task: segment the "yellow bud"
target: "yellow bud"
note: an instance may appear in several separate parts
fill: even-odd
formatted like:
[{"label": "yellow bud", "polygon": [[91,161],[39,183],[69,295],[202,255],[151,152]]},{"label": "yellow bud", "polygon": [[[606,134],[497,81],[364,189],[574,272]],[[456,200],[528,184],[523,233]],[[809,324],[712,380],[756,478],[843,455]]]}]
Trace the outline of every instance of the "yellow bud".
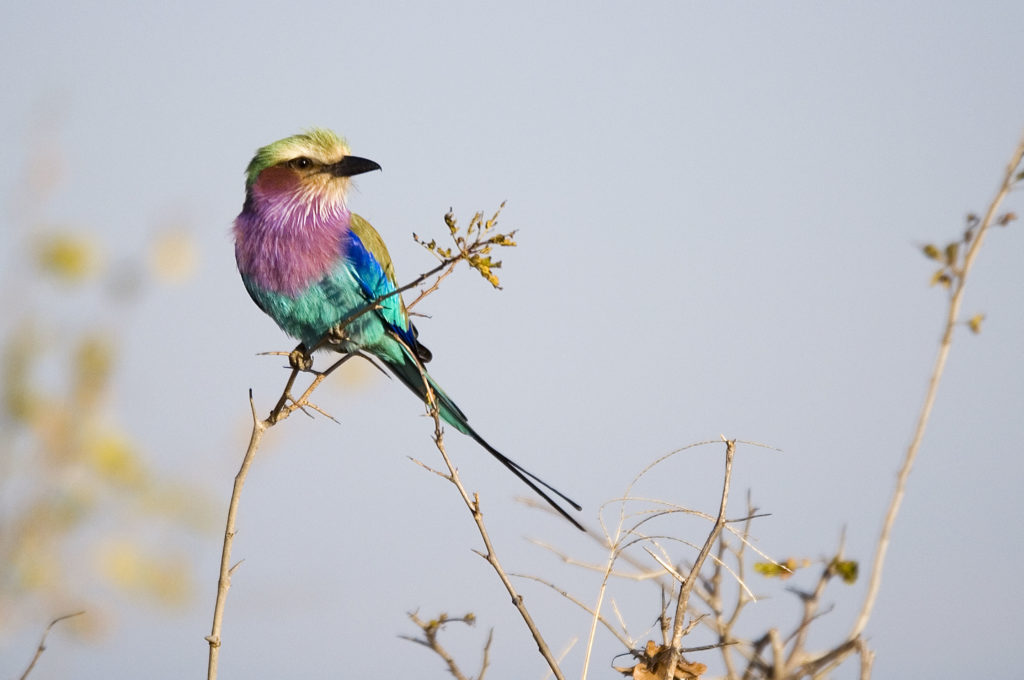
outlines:
[{"label": "yellow bud", "polygon": [[956,263],[959,249],[959,245],[956,241],[947,245],[945,249],[945,260],[947,264],[951,266]]},{"label": "yellow bud", "polygon": [[753,564],[755,571],[769,578],[776,578],[785,579],[790,577],[797,567],[795,558],[789,558],[781,563],[774,563],[766,562]]},{"label": "yellow bud", "polygon": [[848,560],[844,561],[834,560],[831,566],[835,572],[845,583],[850,584],[855,583],[858,577],[859,569],[859,565],[857,561],[853,560]]}]

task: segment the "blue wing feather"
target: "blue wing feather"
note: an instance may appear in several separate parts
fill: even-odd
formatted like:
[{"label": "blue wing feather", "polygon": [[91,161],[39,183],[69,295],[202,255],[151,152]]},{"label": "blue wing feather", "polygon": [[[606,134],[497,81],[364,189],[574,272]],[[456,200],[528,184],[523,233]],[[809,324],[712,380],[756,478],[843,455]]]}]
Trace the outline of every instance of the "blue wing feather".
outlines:
[{"label": "blue wing feather", "polygon": [[[361,288],[368,302],[395,292],[396,286],[379,262],[366,248],[359,237],[350,230],[345,245],[345,256],[347,265]],[[415,348],[417,344],[415,335],[399,293],[382,299],[378,313],[392,331],[411,347]]]}]

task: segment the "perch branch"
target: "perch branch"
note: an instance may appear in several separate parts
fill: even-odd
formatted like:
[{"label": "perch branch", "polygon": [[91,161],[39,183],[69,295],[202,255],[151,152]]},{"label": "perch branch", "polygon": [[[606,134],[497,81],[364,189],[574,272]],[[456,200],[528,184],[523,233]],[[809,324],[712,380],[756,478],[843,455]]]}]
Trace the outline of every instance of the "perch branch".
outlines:
[{"label": "perch branch", "polygon": [[[341,320],[310,349],[301,344],[288,354],[291,366],[291,371],[281,395],[268,416],[262,420],[257,416],[251,390],[249,396],[253,425],[248,446],[238,473],[235,478],[227,515],[211,633],[205,638],[209,645],[207,679],[213,680],[217,677],[224,610],[234,568],[229,565],[236,528],[237,512],[241,494],[252,461],[266,431],[298,410],[309,408],[325,415],[324,411],[310,401],[313,392],[334,371],[354,356],[368,357],[359,352],[345,354],[324,371],[312,371],[312,354],[344,337],[347,326],[362,315],[378,309],[384,301],[419,285],[438,273],[438,279],[428,289],[428,293],[437,290],[440,281],[449,275],[458,262],[466,261],[476,269],[473,258],[488,251],[492,245],[514,245],[511,239],[501,234],[490,236],[489,231],[478,228],[475,240],[469,241],[458,235],[451,220],[449,226],[459,246],[455,254],[442,258],[439,264],[409,283],[370,301]],[[299,372],[311,372],[315,377],[300,397],[296,400],[291,393]],[[496,220],[496,216],[487,225],[489,229]],[[425,296],[419,295],[417,302]]]}]

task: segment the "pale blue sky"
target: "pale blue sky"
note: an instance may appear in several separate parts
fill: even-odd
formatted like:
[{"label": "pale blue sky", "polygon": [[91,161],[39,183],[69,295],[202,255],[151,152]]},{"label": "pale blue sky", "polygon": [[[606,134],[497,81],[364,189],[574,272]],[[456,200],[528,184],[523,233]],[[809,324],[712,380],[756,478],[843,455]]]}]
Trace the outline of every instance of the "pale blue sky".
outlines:
[{"label": "pale blue sky", "polygon": [[[766,443],[785,452],[741,448],[734,483],[773,516],[757,524],[758,545],[775,557],[825,555],[846,526],[849,555],[867,564],[934,357],[945,302],[918,247],[958,236],[966,213],[985,209],[1024,123],[1020,60],[1024,5],[1018,2],[790,3],[294,3],[287,5],[182,3],[8,3],[0,11],[0,61],[4,62],[0,192],[11,205],[37,129],[62,150],[67,178],[46,218],[94,228],[114,252],[130,254],[166,219],[191,223],[202,253],[198,276],[186,287],[153,291],[127,322],[115,409],[162,467],[203,481],[224,504],[246,441],[247,389],[269,410],[286,376],[278,361],[254,354],[292,346],[246,296],[234,268],[229,228],[243,201],[243,170],[256,147],[313,125],[332,127],[385,170],[361,178],[350,203],[387,238],[401,279],[432,265],[409,233],[442,235],[449,205],[463,218],[509,200],[501,225],[519,229],[519,247],[503,254],[502,293],[464,271],[427,303],[420,333],[436,357],[432,372],[488,440],[584,503],[586,522],[648,462],[674,448],[722,434]],[[487,626],[495,626],[494,677],[542,677],[543,667],[497,580],[471,551],[479,542],[454,492],[405,458],[435,459],[422,409],[401,386],[370,374],[358,386],[339,379],[320,401],[343,425],[296,417],[269,434],[243,496],[236,556],[245,560],[228,599],[222,677],[366,676],[385,664],[425,678],[447,677],[439,661],[395,635],[412,632],[404,612],[475,611],[483,626],[471,633],[452,631],[451,644],[473,666]],[[1024,381],[1020,227],[995,232],[977,264],[964,311],[989,315],[980,337],[961,332],[895,535],[879,605],[868,629],[879,678],[941,675],[962,662],[978,677],[1008,677],[1018,669],[1011,638],[1021,626],[1020,540]],[[204,671],[220,544],[215,534],[194,544],[200,592],[187,610],[173,615],[126,608],[108,640],[81,644],[57,632],[34,678],[199,677]],[[509,570],[546,575],[590,601],[595,585],[521,539],[532,535],[597,561],[601,555],[563,523],[512,502],[525,489],[471,442],[453,433],[447,440],[469,486],[482,494],[490,526]],[[721,461],[718,449],[697,449],[643,491],[713,511]],[[587,617],[545,589],[524,583],[523,590],[555,649],[587,631]],[[0,676],[16,676],[52,612],[40,612],[24,633],[1,643]],[[863,596],[863,583],[829,591],[837,609],[823,622],[820,646],[847,630]],[[790,623],[798,608],[794,598],[762,582],[776,596],[756,606],[752,620]],[[657,615],[653,593],[623,589],[637,633]],[[609,677],[615,641],[601,637],[592,677]],[[579,646],[566,658],[567,675],[578,676]]]}]

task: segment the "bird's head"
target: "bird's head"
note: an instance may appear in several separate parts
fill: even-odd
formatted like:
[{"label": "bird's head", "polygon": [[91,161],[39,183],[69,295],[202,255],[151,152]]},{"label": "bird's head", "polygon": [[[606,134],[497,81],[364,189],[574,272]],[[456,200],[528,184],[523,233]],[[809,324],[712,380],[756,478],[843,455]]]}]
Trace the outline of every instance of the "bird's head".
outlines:
[{"label": "bird's head", "polygon": [[381,168],[376,162],[350,154],[349,148],[343,139],[330,130],[315,128],[306,132],[279,140],[257,150],[247,169],[247,191],[251,197],[254,191],[264,196],[301,198],[314,196],[332,203],[344,203],[350,177]]}]

